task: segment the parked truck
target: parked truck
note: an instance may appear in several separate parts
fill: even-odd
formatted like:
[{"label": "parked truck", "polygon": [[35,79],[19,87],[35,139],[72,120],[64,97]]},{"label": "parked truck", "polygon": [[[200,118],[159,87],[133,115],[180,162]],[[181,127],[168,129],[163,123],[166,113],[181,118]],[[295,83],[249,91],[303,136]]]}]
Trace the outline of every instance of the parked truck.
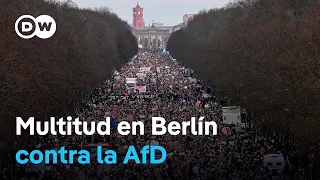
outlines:
[{"label": "parked truck", "polygon": [[242,121],[241,114],[241,110],[240,106],[229,106],[225,107],[222,107],[223,123],[226,124],[233,124],[237,127],[245,127],[245,122]]}]

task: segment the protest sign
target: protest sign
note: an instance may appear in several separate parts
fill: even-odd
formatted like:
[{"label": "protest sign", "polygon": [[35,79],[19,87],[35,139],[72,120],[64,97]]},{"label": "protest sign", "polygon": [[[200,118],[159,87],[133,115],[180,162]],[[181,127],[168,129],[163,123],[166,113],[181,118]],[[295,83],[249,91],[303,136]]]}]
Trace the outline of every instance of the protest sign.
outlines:
[{"label": "protest sign", "polygon": [[137,92],[141,93],[146,92],[146,86],[134,86],[135,93],[136,92]]},{"label": "protest sign", "polygon": [[141,69],[140,67],[140,72],[146,72],[150,71],[150,67],[142,67]]},{"label": "protest sign", "polygon": [[120,78],[120,76],[114,76],[115,81],[116,80],[119,80]]},{"label": "protest sign", "polygon": [[140,119],[145,119],[147,117],[144,115],[140,115],[140,117],[139,115]]},{"label": "protest sign", "polygon": [[129,84],[136,84],[137,80],[137,78],[126,78],[126,83]]},{"label": "protest sign", "polygon": [[188,77],[189,82],[192,83],[196,83],[197,81],[197,79],[196,78]]},{"label": "protest sign", "polygon": [[159,106],[157,104],[153,104],[152,109],[153,111],[157,110]]},{"label": "protest sign", "polygon": [[145,78],[146,76],[146,74],[142,73],[138,73],[135,75],[139,78]]}]

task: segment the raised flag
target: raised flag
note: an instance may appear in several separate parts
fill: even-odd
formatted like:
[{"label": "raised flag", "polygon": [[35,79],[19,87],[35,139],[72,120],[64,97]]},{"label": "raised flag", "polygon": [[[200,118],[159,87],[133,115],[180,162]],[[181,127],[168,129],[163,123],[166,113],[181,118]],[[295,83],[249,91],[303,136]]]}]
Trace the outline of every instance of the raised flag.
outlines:
[{"label": "raised flag", "polygon": [[113,116],[111,119],[110,126],[114,131],[117,131],[116,120]]}]

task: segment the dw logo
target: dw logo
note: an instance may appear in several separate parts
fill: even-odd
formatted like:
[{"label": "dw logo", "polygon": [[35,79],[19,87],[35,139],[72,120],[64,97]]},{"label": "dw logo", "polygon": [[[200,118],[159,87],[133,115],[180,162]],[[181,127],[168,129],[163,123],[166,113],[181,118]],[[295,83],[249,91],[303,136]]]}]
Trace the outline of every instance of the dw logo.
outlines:
[{"label": "dw logo", "polygon": [[35,36],[36,36],[42,39],[47,39],[53,36],[56,30],[56,23],[54,19],[50,16],[46,15],[41,15],[36,18],[30,15],[22,15],[16,20],[15,25],[15,30],[17,34],[18,35],[22,38],[27,39],[29,39]]}]

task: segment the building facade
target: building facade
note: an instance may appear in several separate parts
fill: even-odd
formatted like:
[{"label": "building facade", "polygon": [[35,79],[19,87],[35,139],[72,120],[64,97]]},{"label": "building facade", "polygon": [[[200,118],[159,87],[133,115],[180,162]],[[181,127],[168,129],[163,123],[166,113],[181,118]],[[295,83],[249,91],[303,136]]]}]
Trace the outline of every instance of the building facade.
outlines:
[{"label": "building facade", "polygon": [[137,29],[133,28],[132,31],[133,33],[136,37],[139,45],[143,47],[165,47],[173,28],[172,26],[164,26],[158,27],[153,26],[149,27],[139,28]]},{"label": "building facade", "polygon": [[146,28],[143,19],[143,8],[137,3],[136,7],[134,8],[133,9],[133,17],[132,32],[136,37],[140,48],[141,47],[165,47],[171,33],[177,31],[182,28],[187,26],[188,22],[190,22],[195,16],[195,14],[185,14],[183,17],[183,22],[177,25],[173,26],[165,26],[161,23],[152,23],[152,25]]},{"label": "building facade", "polygon": [[152,23],[152,25],[146,28],[144,23],[143,16],[143,8],[141,8],[138,2],[135,8],[133,8],[133,22],[131,26],[132,30],[132,33],[135,35],[139,45],[139,47],[164,47],[166,44],[169,38],[169,36],[172,31],[173,26],[165,26],[161,23]]}]

